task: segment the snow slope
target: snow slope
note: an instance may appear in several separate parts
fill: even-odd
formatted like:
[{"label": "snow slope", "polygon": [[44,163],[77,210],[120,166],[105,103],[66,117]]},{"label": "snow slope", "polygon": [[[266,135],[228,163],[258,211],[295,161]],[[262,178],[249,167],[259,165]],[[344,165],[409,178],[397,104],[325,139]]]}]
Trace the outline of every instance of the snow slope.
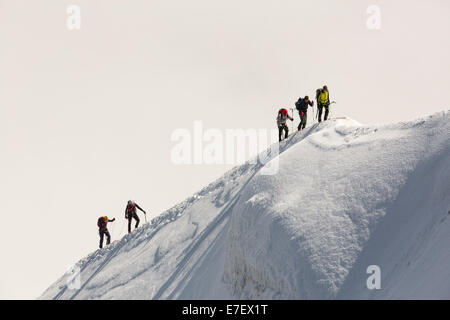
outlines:
[{"label": "snow slope", "polygon": [[[232,170],[196,194],[110,246],[92,253],[76,264],[80,269],[80,289],[66,286],[69,275],[65,274],[46,290],[40,299],[386,299],[427,298],[450,299],[450,137],[449,112],[441,112],[425,119],[385,126],[364,126],[348,118],[335,119],[315,125],[293,135],[280,144],[280,155],[271,154],[280,164],[279,172],[274,175],[261,175],[262,164],[249,162]],[[381,290],[367,290],[367,268],[375,264],[381,269]]]}]

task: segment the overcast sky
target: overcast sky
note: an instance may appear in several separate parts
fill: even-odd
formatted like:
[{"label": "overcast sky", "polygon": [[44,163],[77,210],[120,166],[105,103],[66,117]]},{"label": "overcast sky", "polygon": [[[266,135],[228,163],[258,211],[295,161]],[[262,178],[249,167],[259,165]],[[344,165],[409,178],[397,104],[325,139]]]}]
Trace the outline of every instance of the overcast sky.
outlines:
[{"label": "overcast sky", "polygon": [[[96,219],[103,214],[119,219],[109,226],[114,240],[125,233],[123,214],[127,199],[132,198],[148,212],[148,220],[181,201],[214,180],[231,167],[223,165],[175,165],[171,160],[171,133],[178,128],[193,130],[193,121],[201,120],[205,129],[274,128],[276,112],[281,107],[292,107],[299,96],[314,95],[315,88],[328,84],[331,99],[338,102],[332,108],[333,116],[347,116],[365,124],[381,124],[413,119],[450,108],[450,43],[450,2],[446,0],[333,1],[191,0],[129,0],[71,0],[0,0],[0,208],[1,228],[0,299],[35,299],[72,264],[98,247]],[[81,30],[68,30],[66,7],[75,3],[81,10]],[[375,4],[381,11],[380,30],[369,29],[367,7]]]}]

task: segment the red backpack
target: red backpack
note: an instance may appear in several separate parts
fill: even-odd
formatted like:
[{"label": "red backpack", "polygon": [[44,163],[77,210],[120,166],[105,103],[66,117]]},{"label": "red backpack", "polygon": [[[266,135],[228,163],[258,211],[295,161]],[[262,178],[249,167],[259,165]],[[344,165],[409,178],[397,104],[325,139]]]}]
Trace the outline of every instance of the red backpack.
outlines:
[{"label": "red backpack", "polygon": [[106,227],[106,222],[104,218],[105,217],[99,217],[98,220],[97,225],[98,227],[103,229],[104,228]]},{"label": "red backpack", "polygon": [[135,210],[136,204],[133,202],[131,206],[129,205],[127,206],[126,213],[126,218],[132,217],[134,212],[135,212],[136,208]]}]

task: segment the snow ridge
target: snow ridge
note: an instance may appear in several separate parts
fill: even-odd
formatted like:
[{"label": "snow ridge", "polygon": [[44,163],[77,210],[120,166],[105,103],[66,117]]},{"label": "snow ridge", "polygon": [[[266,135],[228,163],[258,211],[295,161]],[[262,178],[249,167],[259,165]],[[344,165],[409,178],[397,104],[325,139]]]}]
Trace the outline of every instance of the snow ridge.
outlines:
[{"label": "snow ridge", "polygon": [[[270,155],[281,167],[276,175],[261,175],[263,164],[250,161],[233,169],[191,197],[131,233],[101,250],[97,250],[77,263],[80,270],[80,288],[72,289],[66,285],[70,275],[65,274],[44,292],[40,299],[373,299],[400,298],[450,298],[450,255],[447,248],[450,238],[449,210],[450,196],[450,129],[448,112],[441,112],[425,119],[384,126],[364,126],[348,118],[335,119],[310,126],[306,130],[295,133],[281,143],[279,155]],[[366,286],[368,265],[378,265],[382,272],[382,290],[368,290]]]}]

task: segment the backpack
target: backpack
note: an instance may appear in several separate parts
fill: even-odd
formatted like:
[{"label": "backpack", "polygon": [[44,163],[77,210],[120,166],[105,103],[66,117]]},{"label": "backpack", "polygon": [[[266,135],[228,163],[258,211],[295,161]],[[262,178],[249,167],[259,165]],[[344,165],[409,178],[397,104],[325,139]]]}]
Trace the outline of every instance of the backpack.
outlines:
[{"label": "backpack", "polygon": [[278,116],[279,115],[283,114],[283,111],[286,111],[286,114],[288,114],[287,110],[285,108],[281,108],[278,112]]},{"label": "backpack", "polygon": [[316,90],[316,101],[318,102],[319,97],[322,92],[322,89],[320,88]]},{"label": "backpack", "polygon": [[127,219],[133,216],[134,213],[136,209],[135,210],[136,204],[133,202],[131,206],[129,205],[127,205],[125,217]]},{"label": "backpack", "polygon": [[297,102],[295,104],[297,110],[300,111],[300,104],[304,99],[303,98],[299,98]]},{"label": "backpack", "polygon": [[103,228],[105,226],[105,222],[104,217],[99,217],[98,220],[97,225],[99,228]]}]

